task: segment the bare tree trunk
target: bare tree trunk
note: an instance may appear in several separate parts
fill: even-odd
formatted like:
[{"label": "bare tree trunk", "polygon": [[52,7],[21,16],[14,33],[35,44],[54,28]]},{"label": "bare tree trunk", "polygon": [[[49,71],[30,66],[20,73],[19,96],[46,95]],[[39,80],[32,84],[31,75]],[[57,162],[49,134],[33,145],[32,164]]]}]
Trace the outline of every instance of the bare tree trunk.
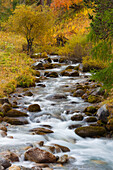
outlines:
[{"label": "bare tree trunk", "polygon": [[40,4],[43,5],[44,5],[44,0],[40,0]]},{"label": "bare tree trunk", "polygon": [[50,0],[47,0],[47,5],[50,6]]}]

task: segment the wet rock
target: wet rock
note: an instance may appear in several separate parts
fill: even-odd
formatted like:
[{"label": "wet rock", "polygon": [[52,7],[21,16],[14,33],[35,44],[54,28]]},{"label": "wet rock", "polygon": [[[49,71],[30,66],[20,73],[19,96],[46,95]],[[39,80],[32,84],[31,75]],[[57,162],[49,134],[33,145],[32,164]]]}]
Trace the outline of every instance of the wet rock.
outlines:
[{"label": "wet rock", "polygon": [[57,99],[55,100],[60,99],[67,99],[67,96],[63,94],[53,94],[55,95],[51,95],[46,98],[47,99],[52,100],[53,99]]},{"label": "wet rock", "polygon": [[72,122],[73,121],[82,121],[83,119],[83,115],[79,114],[77,114],[71,117]]},{"label": "wet rock", "polygon": [[0,124],[0,130],[7,132],[7,130],[6,126]]},{"label": "wet rock", "polygon": [[3,119],[0,115],[0,124],[3,120]]},{"label": "wet rock", "polygon": [[68,147],[56,144],[52,144],[55,146],[59,147],[60,148],[62,152],[70,152],[70,149]]},{"label": "wet rock", "polygon": [[52,63],[52,61],[50,57],[48,57],[43,60],[46,62]]},{"label": "wet rock", "polygon": [[98,109],[97,113],[98,119],[106,123],[108,119],[109,113],[108,109],[107,108],[106,104],[104,105],[100,108]]},{"label": "wet rock", "polygon": [[37,112],[41,111],[41,109],[39,105],[37,104],[32,104],[28,107],[28,111],[31,112]]},{"label": "wet rock", "polygon": [[55,62],[58,62],[60,60],[57,58],[53,58],[54,63]]},{"label": "wet rock", "polygon": [[44,141],[41,141],[37,142],[38,145],[42,147],[44,145]]},{"label": "wet rock", "polygon": [[34,132],[39,135],[42,135],[50,133],[54,133],[52,130],[43,128],[33,128],[35,129],[31,129],[30,132]]},{"label": "wet rock", "polygon": [[89,123],[90,122],[96,122],[97,120],[97,118],[92,116],[85,119],[85,121]]},{"label": "wet rock", "polygon": [[60,157],[59,158],[57,161],[57,163],[61,163],[62,164],[67,163],[69,159],[68,160],[68,155],[64,155]]},{"label": "wet rock", "polygon": [[32,161],[38,163],[55,163],[56,162],[56,158],[52,153],[42,150],[38,148],[35,148],[28,150],[25,154],[24,156],[26,161],[27,160]]},{"label": "wet rock", "polygon": [[70,73],[64,70],[62,71],[61,71],[60,75],[63,76],[69,76],[70,74]]},{"label": "wet rock", "polygon": [[40,71],[36,70],[34,74],[36,77],[40,77]]},{"label": "wet rock", "polygon": [[28,116],[27,113],[22,112],[14,109],[11,110],[10,109],[7,113],[3,114],[8,117],[23,117],[23,116],[27,117]]},{"label": "wet rock", "polygon": [[2,170],[1,166],[4,168],[2,169],[6,169],[10,167],[11,165],[10,160],[8,159],[2,158],[0,161],[0,166],[1,164],[0,169],[1,170]]},{"label": "wet rock", "polygon": [[90,107],[86,107],[84,110],[84,112],[88,112],[93,114],[98,110],[97,107],[93,106],[88,106]]},{"label": "wet rock", "polygon": [[6,152],[1,152],[0,155],[0,157],[4,157],[2,158],[7,159],[11,161],[12,162],[19,162],[19,159],[18,155],[15,154],[15,153],[8,151],[4,151]]},{"label": "wet rock", "polygon": [[58,77],[58,73],[56,72],[50,72],[45,76],[53,78],[57,78]]},{"label": "wet rock", "polygon": [[37,64],[32,66],[33,69],[38,70],[43,70],[44,68],[42,63],[41,62]]},{"label": "wet rock", "polygon": [[77,76],[78,77],[79,76],[79,72],[77,71],[75,71],[71,73],[70,74],[71,77],[76,77]]},{"label": "wet rock", "polygon": [[52,64],[53,68],[57,68],[61,67],[61,64]]},{"label": "wet rock", "polygon": [[85,92],[84,90],[80,89],[78,89],[75,93],[74,91],[73,97],[82,97]]},{"label": "wet rock", "polygon": [[47,64],[43,64],[45,70],[46,69],[52,69],[53,67],[54,66],[50,63],[45,63]]},{"label": "wet rock", "polygon": [[5,117],[4,116],[3,121],[8,123],[12,125],[21,125],[28,124],[29,123],[27,119],[24,117],[14,117],[16,118],[12,117]]},{"label": "wet rock", "polygon": [[59,63],[66,63],[66,59],[64,58],[60,58],[59,61]]},{"label": "wet rock", "polygon": [[9,166],[9,170],[20,170],[22,169],[18,166],[14,165],[10,167]]},{"label": "wet rock", "polygon": [[75,125],[71,125],[70,124],[69,129],[73,129],[83,126],[80,124],[76,124]]},{"label": "wet rock", "polygon": [[[38,170],[35,168],[43,168],[46,169],[44,168],[49,168],[49,167],[47,164],[43,164],[39,163],[41,164],[37,163],[35,167],[32,167],[33,170]],[[42,169],[41,169],[41,170],[42,170]]]},{"label": "wet rock", "polygon": [[8,98],[0,98],[0,104],[4,105],[2,104],[6,103],[10,104],[10,103]]},{"label": "wet rock", "polygon": [[10,109],[11,111],[11,105],[7,103],[4,103],[2,107],[3,111],[3,113],[5,113],[9,111]]},{"label": "wet rock", "polygon": [[46,86],[45,84],[37,84],[37,86],[43,87],[47,87]]},{"label": "wet rock", "polygon": [[7,132],[0,130],[0,134],[2,137],[6,137],[7,136]]},{"label": "wet rock", "polygon": [[113,131],[113,118],[110,118],[108,121],[106,126],[109,131]]},{"label": "wet rock", "polygon": [[30,91],[26,91],[24,94],[24,96],[33,96],[33,93]]},{"label": "wet rock", "polygon": [[85,126],[87,127],[82,127],[75,129],[75,133],[80,136],[84,138],[87,137],[95,138],[96,137],[103,137],[106,133],[106,131],[104,127],[96,126]]},{"label": "wet rock", "polygon": [[71,66],[71,65],[65,68],[67,69],[64,70],[73,69],[74,69],[74,66]]}]

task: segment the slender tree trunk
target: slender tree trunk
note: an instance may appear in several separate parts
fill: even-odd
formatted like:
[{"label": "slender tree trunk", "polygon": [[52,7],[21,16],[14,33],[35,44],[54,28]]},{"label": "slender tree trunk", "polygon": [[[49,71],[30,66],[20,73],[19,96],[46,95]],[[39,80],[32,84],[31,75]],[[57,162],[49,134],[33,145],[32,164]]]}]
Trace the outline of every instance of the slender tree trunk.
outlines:
[{"label": "slender tree trunk", "polygon": [[47,5],[50,6],[50,0],[47,0]]},{"label": "slender tree trunk", "polygon": [[32,47],[33,43],[33,39],[27,39],[27,54],[30,55],[31,55],[33,51]]},{"label": "slender tree trunk", "polygon": [[40,4],[43,5],[44,5],[44,0],[40,0]]}]

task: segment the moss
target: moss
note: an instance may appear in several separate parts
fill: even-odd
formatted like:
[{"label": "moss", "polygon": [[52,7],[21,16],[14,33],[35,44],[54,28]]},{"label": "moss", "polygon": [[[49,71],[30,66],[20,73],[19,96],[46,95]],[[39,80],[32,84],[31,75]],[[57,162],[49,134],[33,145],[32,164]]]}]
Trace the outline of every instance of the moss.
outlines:
[{"label": "moss", "polygon": [[99,96],[91,95],[88,97],[88,102],[91,103],[96,103],[101,102],[101,98]]},{"label": "moss", "polygon": [[81,127],[76,129],[75,132],[76,134],[82,137],[103,137],[106,133],[106,131],[104,127],[96,126],[87,126],[85,127]]}]

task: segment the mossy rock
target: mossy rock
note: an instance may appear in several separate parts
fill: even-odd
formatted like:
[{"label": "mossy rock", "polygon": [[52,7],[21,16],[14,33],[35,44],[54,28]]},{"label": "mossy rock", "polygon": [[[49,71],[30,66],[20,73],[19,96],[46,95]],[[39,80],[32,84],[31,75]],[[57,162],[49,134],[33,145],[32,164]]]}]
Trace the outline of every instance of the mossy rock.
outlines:
[{"label": "mossy rock", "polygon": [[52,64],[53,68],[57,68],[61,67],[61,64]]},{"label": "mossy rock", "polygon": [[79,65],[77,66],[76,67],[75,65],[74,70],[79,70]]},{"label": "mossy rock", "polygon": [[91,103],[96,103],[101,102],[101,98],[99,96],[91,95],[88,97],[88,102]]},{"label": "mossy rock", "polygon": [[88,106],[90,107],[86,107],[84,110],[84,112],[88,112],[93,114],[99,109],[97,107],[93,106]]},{"label": "mossy rock", "polygon": [[62,71],[61,71],[60,75],[63,76],[69,76],[70,74],[70,73],[64,70]]},{"label": "mossy rock", "polygon": [[26,91],[24,94],[24,96],[33,96],[33,93],[30,91]]},{"label": "mossy rock", "polygon": [[46,62],[52,63],[52,61],[50,57],[48,57],[43,60]]},{"label": "mossy rock", "polygon": [[37,112],[41,111],[41,109],[39,105],[37,104],[32,104],[28,107],[28,111],[31,112]]},{"label": "mossy rock", "polygon": [[[58,77],[58,73],[56,72],[50,72],[45,76],[53,78],[57,78]],[[45,74],[44,73],[44,75],[45,75]]]},{"label": "mossy rock", "polygon": [[92,122],[96,122],[97,120],[97,118],[93,116],[89,117],[84,120],[89,123]]},{"label": "mossy rock", "polygon": [[109,131],[113,131],[113,118],[110,118],[107,123],[107,126],[106,126]]},{"label": "mossy rock", "polygon": [[35,70],[34,74],[36,77],[40,77],[40,71],[36,70]]},{"label": "mossy rock", "polygon": [[71,75],[69,76],[74,77],[78,77],[79,76],[79,72],[77,71],[75,71],[69,74]]},{"label": "mossy rock", "polygon": [[3,121],[8,123],[12,125],[21,125],[28,124],[28,120],[24,117],[15,118],[17,117],[13,118],[15,117],[5,117],[4,116]]},{"label": "mossy rock", "polygon": [[27,117],[28,116],[27,113],[22,112],[14,109],[11,110],[10,109],[7,113],[3,114],[8,117],[23,117],[23,116]]},{"label": "mossy rock", "polygon": [[44,69],[52,69],[53,67],[54,66],[50,63],[45,63],[44,65],[43,63]]},{"label": "mossy rock", "polygon": [[96,126],[88,126],[84,127],[81,127],[76,129],[75,132],[76,134],[84,138],[89,137],[93,138],[98,137],[104,137],[106,133],[106,131],[104,127]]},{"label": "mossy rock", "polygon": [[92,116],[92,113],[88,112],[85,112],[85,115],[90,116]]},{"label": "mossy rock", "polygon": [[3,111],[3,113],[7,113],[8,111],[12,109],[10,104],[6,103],[4,103],[2,107]]},{"label": "mossy rock", "polygon": [[64,58],[60,58],[59,61],[59,63],[65,63],[66,61],[66,59]]},{"label": "mossy rock", "polygon": [[48,56],[46,52],[42,52],[44,53],[41,53],[40,57],[43,58],[47,58]]},{"label": "mossy rock", "polygon": [[83,119],[83,115],[79,114],[77,114],[71,117],[72,122],[73,121],[82,121]]},{"label": "mossy rock", "polygon": [[74,91],[73,97],[82,97],[85,92],[84,90],[80,89],[78,89],[75,93]]},{"label": "mossy rock", "polygon": [[70,70],[74,69],[74,66],[68,66],[68,68],[67,66],[65,70],[69,70],[72,69]]}]

